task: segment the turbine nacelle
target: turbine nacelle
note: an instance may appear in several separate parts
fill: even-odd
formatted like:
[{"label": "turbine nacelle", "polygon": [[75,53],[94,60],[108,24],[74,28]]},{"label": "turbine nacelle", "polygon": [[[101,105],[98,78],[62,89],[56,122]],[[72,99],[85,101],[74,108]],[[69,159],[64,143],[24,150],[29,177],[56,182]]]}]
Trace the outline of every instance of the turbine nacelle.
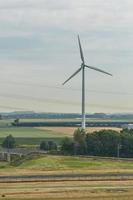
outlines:
[{"label": "turbine nacelle", "polygon": [[78,36],[78,41],[79,45],[80,55],[82,63],[81,62],[81,67],[68,78],[63,84],[63,85],[69,81],[71,79],[78,73],[82,70],[80,69],[87,68],[100,72],[105,74],[108,75],[112,76],[112,74],[105,71],[96,67],[91,66],[87,66],[85,63],[84,59],[83,52],[80,40],[79,35]]},{"label": "turbine nacelle", "polygon": [[84,67],[84,63],[81,63],[81,67],[83,68]]}]

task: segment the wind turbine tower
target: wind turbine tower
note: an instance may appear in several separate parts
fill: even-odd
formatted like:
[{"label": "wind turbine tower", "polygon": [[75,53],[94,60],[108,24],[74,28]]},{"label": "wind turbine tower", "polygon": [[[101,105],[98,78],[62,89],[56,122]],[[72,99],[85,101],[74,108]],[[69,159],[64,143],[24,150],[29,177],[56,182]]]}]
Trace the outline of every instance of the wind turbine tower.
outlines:
[{"label": "wind turbine tower", "polygon": [[103,73],[107,75],[111,76],[113,75],[109,73],[98,68],[86,65],[85,62],[82,48],[79,36],[78,34],[78,41],[80,53],[81,59],[81,67],[68,78],[63,84],[63,85],[69,81],[71,79],[77,74],[81,71],[82,71],[82,129],[85,129],[86,125],[85,108],[85,69],[87,68]]}]

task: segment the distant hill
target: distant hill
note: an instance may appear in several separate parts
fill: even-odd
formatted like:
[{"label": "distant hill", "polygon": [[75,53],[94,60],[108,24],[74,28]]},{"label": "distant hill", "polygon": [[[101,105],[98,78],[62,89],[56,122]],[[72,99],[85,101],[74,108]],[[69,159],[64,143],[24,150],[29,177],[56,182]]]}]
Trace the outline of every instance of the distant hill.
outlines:
[{"label": "distant hill", "polygon": [[[0,116],[5,119],[17,119],[15,118],[24,119],[70,119],[81,118],[81,114],[77,113],[38,113],[31,111],[27,111],[23,112],[15,111],[17,112],[4,113],[0,113]],[[89,118],[107,119],[133,119],[133,114],[131,113],[116,113],[112,114],[100,113],[94,113],[92,114],[86,114],[86,117]]]}]

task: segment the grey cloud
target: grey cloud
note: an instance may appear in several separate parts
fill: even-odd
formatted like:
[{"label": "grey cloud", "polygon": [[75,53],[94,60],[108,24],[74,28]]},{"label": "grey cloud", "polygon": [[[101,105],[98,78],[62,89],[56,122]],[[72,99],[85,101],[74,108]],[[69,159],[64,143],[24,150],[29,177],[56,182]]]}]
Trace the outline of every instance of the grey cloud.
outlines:
[{"label": "grey cloud", "polygon": [[20,0],[5,0],[7,1],[1,0],[0,5],[0,9],[6,10],[11,9],[46,9],[51,10],[49,9],[55,10],[55,9],[57,10],[70,8],[69,7],[70,4],[69,1],[63,0],[57,0],[59,1],[53,0],[26,0],[28,1]]},{"label": "grey cloud", "polygon": [[[42,29],[52,27],[58,27],[58,28],[72,31],[76,31],[105,30],[124,29],[122,28],[128,29],[132,21],[133,16],[132,12],[133,4],[129,1],[119,1],[121,0],[113,1],[103,1],[105,0],[95,1],[97,0],[91,1],[86,0],[82,1],[78,0],[69,1],[71,0],[65,1],[58,0],[60,1],[53,0],[45,1],[47,0],[42,1],[38,1],[34,0],[30,1],[18,1],[10,0],[9,6],[7,2],[3,1],[2,0],[1,5],[10,7],[17,6],[21,9],[20,10],[4,11],[0,13],[0,20],[1,24],[5,23],[9,23],[15,28],[14,26],[23,27],[23,29],[33,29],[38,28]],[[32,8],[27,10],[25,7]]]}]

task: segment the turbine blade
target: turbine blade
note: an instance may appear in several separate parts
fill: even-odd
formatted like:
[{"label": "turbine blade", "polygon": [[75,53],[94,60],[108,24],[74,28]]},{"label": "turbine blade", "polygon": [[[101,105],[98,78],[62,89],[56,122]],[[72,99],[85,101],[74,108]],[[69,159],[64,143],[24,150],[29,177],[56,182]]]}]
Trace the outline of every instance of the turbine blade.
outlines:
[{"label": "turbine blade", "polygon": [[84,65],[86,67],[100,72],[108,75],[113,76],[113,75],[107,72],[95,67]]},{"label": "turbine blade", "polygon": [[78,40],[80,52],[81,59],[84,64],[84,60],[83,51],[82,49],[80,39],[78,34]]},{"label": "turbine blade", "polygon": [[81,66],[77,71],[68,78],[62,85],[63,85],[69,81],[71,79],[79,72],[81,72],[79,71],[83,68]]}]

